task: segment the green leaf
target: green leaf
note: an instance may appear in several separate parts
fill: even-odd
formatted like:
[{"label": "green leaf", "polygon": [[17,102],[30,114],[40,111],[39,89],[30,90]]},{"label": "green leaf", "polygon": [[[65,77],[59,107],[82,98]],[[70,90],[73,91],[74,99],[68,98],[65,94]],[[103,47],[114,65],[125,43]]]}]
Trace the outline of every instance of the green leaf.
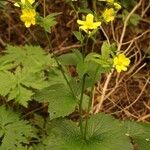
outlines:
[{"label": "green leaf", "polygon": [[8,2],[4,0],[0,0],[0,9],[5,9],[7,4],[8,4]]},{"label": "green leaf", "polygon": [[8,97],[8,100],[12,100],[15,99],[15,103],[16,102],[20,104],[25,107],[29,106],[28,105],[28,101],[31,100],[31,97],[34,93],[32,91],[25,88],[20,85],[19,85],[15,87],[10,93]]},{"label": "green leaf", "polygon": [[150,124],[146,123],[138,123],[131,121],[133,122],[129,121],[126,121],[124,122],[125,134],[128,136],[132,138],[134,143],[138,145],[138,150],[149,150],[150,146]]},{"label": "green leaf", "polygon": [[[49,86],[52,85],[61,83],[62,85],[62,83],[65,84],[66,84],[66,81],[65,81],[63,76],[61,72],[58,68],[54,67],[55,68],[51,68],[48,72],[48,82]],[[67,77],[67,74],[66,75]]]},{"label": "green leaf", "polygon": [[58,57],[58,60],[64,65],[75,65],[75,67],[78,63],[83,62],[83,57],[81,53],[79,52],[81,51],[75,50],[74,49],[72,53],[70,53],[64,54]]},{"label": "green leaf", "polygon": [[10,90],[14,88],[16,84],[14,75],[11,73],[7,71],[3,72],[0,72],[0,95],[5,96],[8,94],[10,93],[8,92],[12,91]]},{"label": "green leaf", "polygon": [[[133,13],[129,19],[128,21],[128,25],[138,26],[137,25],[139,24],[141,17],[137,14]],[[129,14],[130,13],[126,10],[124,10],[122,16],[123,21],[125,21],[126,18]]]},{"label": "green leaf", "polygon": [[45,78],[42,74],[38,73],[34,73],[29,71],[30,70],[22,69],[19,67],[18,67],[15,72],[15,74],[13,74],[9,72],[5,72],[4,74],[0,73],[0,80],[5,82],[0,82],[0,91],[1,95],[5,96],[8,95],[8,100],[13,100],[13,99],[18,103],[24,106],[25,107],[27,107],[27,104],[30,99],[31,101],[31,96],[34,94],[32,90],[33,89],[40,89],[44,88],[48,86],[48,84],[45,80]]},{"label": "green leaf", "polygon": [[0,106],[0,134],[0,149],[3,150],[19,150],[18,147],[23,147],[23,145],[26,145],[30,143],[30,141],[29,140],[34,137],[34,138],[36,137],[34,131],[34,130],[29,123],[29,122],[20,119],[18,114],[17,114],[10,110],[5,110],[7,109],[3,106]]},{"label": "green leaf", "polygon": [[81,62],[77,64],[77,66],[76,70],[80,78],[81,78],[87,73],[88,67],[88,63],[84,62]]},{"label": "green leaf", "polygon": [[120,0],[121,5],[127,9],[128,10],[134,9],[132,8],[137,4],[137,0]]},{"label": "green leaf", "polygon": [[78,39],[77,40],[81,42],[82,44],[84,40],[84,37],[82,33],[78,31],[73,31],[74,36]]},{"label": "green leaf", "polygon": [[101,54],[104,59],[108,59],[110,56],[111,51],[109,43],[106,41],[104,42],[103,43],[101,49]]},{"label": "green leaf", "polygon": [[136,14],[132,14],[132,15],[129,20],[129,23],[135,26],[137,26],[139,23],[141,19],[140,15]]},{"label": "green leaf", "polygon": [[42,89],[48,86],[48,82],[46,80],[43,72],[35,73],[31,72],[33,71],[30,72],[30,70],[22,69],[20,72],[19,76],[17,76],[17,79],[21,78],[20,79],[20,81],[17,81],[21,83],[20,84],[26,85],[25,86],[30,88],[30,87],[34,89]]},{"label": "green leaf", "polygon": [[44,17],[40,17],[40,20],[39,25],[45,29],[45,31],[51,33],[50,28],[56,25],[57,23],[55,19],[55,15],[56,16],[60,14],[62,13],[53,13],[51,14],[50,14],[47,16],[43,18]]},{"label": "green leaf", "polygon": [[2,57],[4,56],[0,57],[0,71],[4,71],[12,69],[14,66],[15,68],[15,64],[12,63],[11,60],[7,60]]},{"label": "green leaf", "polygon": [[55,121],[51,123],[47,129],[48,133],[49,136],[44,140],[44,144],[46,145],[46,150],[50,150],[48,149],[55,150],[100,150],[133,150],[133,147],[129,140],[129,138],[125,136],[122,132],[121,128],[120,123],[113,118],[107,115],[102,114],[98,114],[93,116],[89,119],[89,121],[87,133],[87,140],[84,140],[80,133],[79,127],[78,127],[76,123],[74,123],[71,121],[62,120],[60,119]]},{"label": "green leaf", "polygon": [[51,120],[52,119],[60,117],[63,117],[68,115],[74,111],[77,104],[75,99],[74,97],[66,85],[62,84],[57,84],[53,85],[40,91],[36,91],[38,92],[34,95],[34,99],[39,101],[40,102],[44,102],[44,101],[49,103],[48,107],[48,111],[50,115]]},{"label": "green leaf", "polygon": [[[6,61],[13,62],[14,65],[12,67],[16,64],[16,65],[20,65],[24,67],[29,68],[27,69],[33,72],[37,72],[46,69],[50,66],[53,65],[53,60],[50,55],[49,55],[45,52],[44,51],[41,47],[37,46],[29,46],[27,45],[23,47],[12,46],[8,45],[6,49],[6,51],[4,51],[5,55],[0,58],[5,62]],[[7,69],[11,69],[13,68],[9,68]]]},{"label": "green leaf", "polygon": [[31,101],[31,96],[34,94],[30,88],[35,89],[42,89],[48,86],[48,84],[45,80],[45,78],[42,74],[38,73],[34,73],[29,71],[30,70],[22,69],[19,67],[18,67],[15,72],[15,85],[16,85],[10,92],[8,99],[10,100],[15,99],[16,102],[26,107],[27,107],[27,103],[30,99]]}]

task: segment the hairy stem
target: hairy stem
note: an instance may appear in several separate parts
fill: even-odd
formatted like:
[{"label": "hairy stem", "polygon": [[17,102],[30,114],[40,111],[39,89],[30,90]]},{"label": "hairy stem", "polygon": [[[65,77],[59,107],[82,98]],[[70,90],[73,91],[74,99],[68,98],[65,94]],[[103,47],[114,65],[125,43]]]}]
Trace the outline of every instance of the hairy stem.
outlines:
[{"label": "hairy stem", "polygon": [[87,116],[85,124],[84,137],[85,140],[87,140],[87,134],[88,126],[88,122],[90,114],[90,110],[92,105],[92,102],[94,94],[93,93],[95,85],[95,79],[99,69],[99,66],[98,66],[95,72],[93,82],[93,87],[92,85],[91,90],[90,97],[88,105]]},{"label": "hairy stem", "polygon": [[84,75],[82,79],[82,86],[80,99],[79,104],[79,110],[80,118],[79,123],[81,135],[83,136],[84,132],[83,134],[83,120],[82,116],[83,114],[82,110],[83,98],[85,86],[86,75]]},{"label": "hairy stem", "polygon": [[46,31],[45,30],[45,34],[48,41],[48,44],[50,52],[53,54],[54,59],[57,64],[57,65],[59,68],[63,76],[63,77],[67,84],[71,92],[75,99],[76,97],[72,88],[65,74],[65,72],[62,66],[59,62],[56,55],[55,54],[53,50],[51,45],[50,40]]}]

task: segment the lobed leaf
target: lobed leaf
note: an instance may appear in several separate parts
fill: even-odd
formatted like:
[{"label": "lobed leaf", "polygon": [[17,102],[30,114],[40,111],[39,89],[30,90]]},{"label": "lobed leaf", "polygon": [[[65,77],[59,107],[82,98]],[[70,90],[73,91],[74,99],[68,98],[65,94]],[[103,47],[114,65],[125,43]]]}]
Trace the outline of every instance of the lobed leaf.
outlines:
[{"label": "lobed leaf", "polygon": [[4,106],[0,106],[0,140],[0,149],[3,150],[22,150],[18,148],[20,147],[24,150],[23,146],[29,144],[31,138],[36,137],[34,131],[33,127],[30,125],[28,121],[22,120],[20,119],[19,115],[14,112],[10,110],[7,110]]}]

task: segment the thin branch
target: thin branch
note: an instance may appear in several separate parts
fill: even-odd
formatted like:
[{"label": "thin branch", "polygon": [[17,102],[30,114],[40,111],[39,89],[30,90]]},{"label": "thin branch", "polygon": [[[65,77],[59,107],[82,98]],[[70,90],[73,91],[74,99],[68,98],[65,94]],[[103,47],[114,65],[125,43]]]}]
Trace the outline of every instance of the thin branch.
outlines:
[{"label": "thin branch", "polygon": [[124,24],[121,36],[118,47],[117,52],[119,52],[121,48],[125,34],[126,30],[127,24],[129,20],[132,15],[138,8],[141,4],[143,0],[140,0],[138,4],[134,7],[130,13],[129,13],[124,22]]}]

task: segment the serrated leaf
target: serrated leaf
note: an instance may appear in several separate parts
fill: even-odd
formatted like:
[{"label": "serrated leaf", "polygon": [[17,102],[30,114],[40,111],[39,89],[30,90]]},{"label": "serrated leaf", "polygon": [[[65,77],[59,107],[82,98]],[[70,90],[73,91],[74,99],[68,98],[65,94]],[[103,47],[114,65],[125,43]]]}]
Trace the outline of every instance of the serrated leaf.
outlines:
[{"label": "serrated leaf", "polygon": [[132,14],[132,15],[129,20],[129,23],[135,26],[137,26],[139,23],[141,18],[140,15],[136,14]]},{"label": "serrated leaf", "polygon": [[37,92],[34,97],[34,99],[40,101],[38,102],[43,102],[45,101],[49,103],[48,110],[51,119],[57,118],[59,117],[63,117],[68,115],[74,111],[76,105],[77,105],[76,101],[74,97],[66,85],[62,84],[56,84],[54,85],[53,85],[40,91],[37,91]]},{"label": "serrated leaf", "polygon": [[14,75],[11,73],[7,71],[3,72],[0,72],[0,95],[5,96],[12,90],[10,89],[13,89],[14,88],[16,84]]},{"label": "serrated leaf", "polygon": [[12,46],[8,45],[4,55],[0,57],[0,95],[4,96],[8,96],[8,100],[14,100],[18,103],[26,107],[29,100],[31,100],[31,96],[33,95],[33,90],[36,89],[42,89],[48,86],[48,82],[46,80],[45,70],[49,70],[51,65],[53,65],[53,60],[50,55],[47,54],[43,49],[38,46],[27,46],[20,47]]},{"label": "serrated leaf", "polygon": [[132,138],[134,143],[138,145],[138,150],[149,150],[150,146],[150,124],[146,123],[139,123],[131,121],[126,121],[124,122],[125,134],[128,136]]},{"label": "serrated leaf", "polygon": [[[27,107],[28,101],[31,100],[31,96],[34,94],[32,90],[29,88],[36,89],[40,89],[44,88],[48,86],[48,84],[45,80],[45,78],[42,74],[38,73],[34,73],[29,71],[30,70],[22,69],[19,66],[16,70],[14,75],[13,76],[14,80],[15,79],[13,83],[13,89],[10,85],[11,89],[6,93],[10,95],[8,95],[8,100],[13,100],[13,99],[18,103],[26,107]],[[10,78],[7,77],[6,80],[11,81]]]},{"label": "serrated leaf", "polygon": [[15,87],[10,93],[8,97],[8,100],[12,100],[15,99],[15,103],[16,102],[20,104],[25,107],[29,106],[28,105],[28,101],[32,99],[31,98],[34,93],[32,91],[25,88],[20,85],[19,85]]},{"label": "serrated leaf", "polygon": [[0,149],[3,150],[15,150],[24,145],[29,144],[29,140],[34,137],[36,137],[34,131],[34,130],[29,123],[29,122],[20,119],[18,114],[17,114],[10,110],[6,110],[4,106],[0,106],[0,132],[2,133],[4,133],[0,135],[0,141],[1,141],[0,145]]},{"label": "serrated leaf", "polygon": [[[0,58],[4,60],[2,61],[6,61],[13,62],[14,65],[13,66],[16,64],[16,65],[20,65],[27,68],[32,72],[37,72],[45,69],[49,66],[53,64],[53,60],[50,55],[46,54],[42,48],[38,46],[29,46],[27,45],[23,47],[20,47],[8,45],[5,52],[5,55]],[[11,69],[13,68],[8,68]]]},{"label": "serrated leaf", "polygon": [[19,63],[23,62],[26,56],[26,53],[24,49],[22,48],[24,47],[20,47],[8,45],[6,48],[5,52],[4,50],[5,56],[4,54],[3,59],[8,60],[13,62],[14,61],[19,64]]},{"label": "serrated leaf", "polygon": [[45,31],[50,33],[51,32],[50,28],[58,23],[56,22],[55,17],[56,16],[60,14],[61,13],[53,13],[51,14],[50,14],[47,16],[43,18],[41,17],[40,19],[41,23],[40,21],[41,28],[42,26],[45,30]]},{"label": "serrated leaf", "polygon": [[108,42],[106,41],[104,42],[103,43],[101,49],[101,54],[103,58],[104,59],[108,59],[111,52],[110,46]]},{"label": "serrated leaf", "polygon": [[61,72],[58,68],[54,67],[55,68],[51,68],[49,71],[47,77],[48,75],[48,82],[49,86],[52,85],[61,83],[66,84],[66,81],[65,81],[63,76]]},{"label": "serrated leaf", "polygon": [[24,85],[25,85],[25,86],[30,88],[31,87],[34,89],[42,89],[48,86],[48,83],[45,79],[44,73],[41,72],[37,73],[30,72],[30,70],[22,69],[20,76],[17,78],[21,78],[20,83]]},{"label": "serrated leaf", "polygon": [[107,115],[102,114],[98,114],[93,116],[89,119],[89,121],[87,133],[87,140],[84,140],[80,133],[79,127],[74,123],[70,121],[62,120],[57,120],[51,123],[48,129],[49,136],[44,140],[44,144],[46,145],[46,150],[50,150],[48,149],[55,150],[100,150],[133,150],[133,147],[128,138],[122,132],[121,127],[118,121],[117,121],[113,118]]},{"label": "serrated leaf", "polygon": [[64,65],[75,65],[75,67],[78,63],[83,62],[83,58],[81,53],[77,50],[73,50],[73,52],[71,53],[64,54],[58,57],[58,60]]},{"label": "serrated leaf", "polygon": [[[138,26],[136,25],[138,25],[141,18],[138,14],[133,13],[129,19],[128,21],[128,25]],[[129,13],[127,10],[124,10],[122,16],[123,21],[125,21],[125,20]]]},{"label": "serrated leaf", "polygon": [[6,71],[13,68],[14,67],[16,66],[10,61],[12,60],[7,60],[2,57],[4,56],[0,57],[0,71]]}]

